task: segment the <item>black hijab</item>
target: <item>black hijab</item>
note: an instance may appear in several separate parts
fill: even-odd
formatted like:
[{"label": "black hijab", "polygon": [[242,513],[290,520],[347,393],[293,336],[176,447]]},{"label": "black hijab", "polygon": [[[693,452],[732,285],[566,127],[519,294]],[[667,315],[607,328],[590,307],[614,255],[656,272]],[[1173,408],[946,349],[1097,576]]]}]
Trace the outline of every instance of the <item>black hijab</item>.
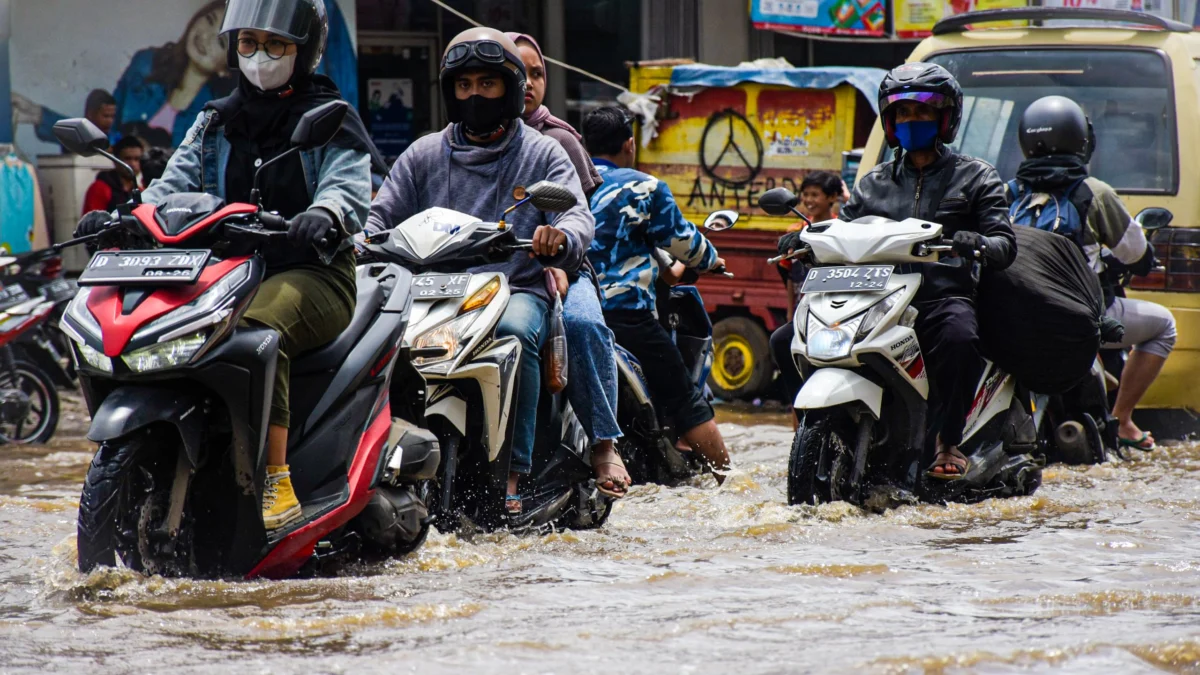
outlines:
[{"label": "black hijab", "polygon": [[[341,94],[332,80],[322,75],[295,77],[290,86],[280,91],[262,92],[239,76],[239,85],[230,96],[212,101],[205,106],[218,112],[231,148],[231,154],[226,171],[226,202],[245,202],[249,199],[258,160],[266,161],[290,148],[290,138],[303,114],[325,103],[341,99]],[[289,218],[301,213],[311,205],[299,155],[270,166],[264,172],[260,185],[264,206]],[[372,157],[372,172],[386,175],[388,168],[371,140],[357,111],[351,106],[341,129],[331,142],[331,146],[366,152]]]}]

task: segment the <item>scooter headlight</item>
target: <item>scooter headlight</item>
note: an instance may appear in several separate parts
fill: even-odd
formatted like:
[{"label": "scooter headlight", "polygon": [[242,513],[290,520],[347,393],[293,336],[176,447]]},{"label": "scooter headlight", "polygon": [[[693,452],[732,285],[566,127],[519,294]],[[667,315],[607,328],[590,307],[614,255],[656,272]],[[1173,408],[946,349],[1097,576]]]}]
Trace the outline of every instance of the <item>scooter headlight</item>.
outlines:
[{"label": "scooter headlight", "polygon": [[904,288],[895,291],[873,306],[866,314],[863,320],[856,336],[856,341],[866,338],[883,320],[896,306],[900,302]]},{"label": "scooter headlight", "polygon": [[814,315],[810,314],[808,338],[806,342],[807,354],[810,359],[825,361],[832,361],[845,358],[849,356],[864,315],[860,315],[846,322],[839,322],[831,326],[826,326]]},{"label": "scooter headlight", "polygon": [[445,355],[429,357],[419,357],[413,360],[416,367],[426,367],[436,364],[448,362],[457,357],[459,352],[466,343],[466,334],[477,316],[478,312],[472,312],[458,317],[426,331],[417,337],[413,343],[413,350],[419,350],[441,348],[445,350]]},{"label": "scooter headlight", "polygon": [[68,306],[65,314],[70,321],[64,323],[64,331],[77,342],[83,343],[85,336],[70,328],[77,327],[92,337],[101,338],[102,332],[98,320],[93,316],[87,305],[93,288],[89,286],[83,286],[78,292]]},{"label": "scooter headlight", "polygon": [[113,372],[112,360],[107,356],[82,342],[78,342],[77,345],[80,358],[91,367],[102,372],[109,374]]},{"label": "scooter headlight", "polygon": [[251,263],[246,262],[227,274],[209,288],[187,304],[156,319],[137,331],[133,338],[135,341],[143,339],[168,326],[176,325],[179,327],[164,336],[168,339],[191,334],[200,329],[226,321],[233,312],[228,310],[227,301],[232,293],[250,278]]},{"label": "scooter headlight", "polygon": [[186,365],[203,348],[209,337],[207,331],[201,331],[185,337],[152,345],[121,356],[127,367],[134,372],[143,373]]}]

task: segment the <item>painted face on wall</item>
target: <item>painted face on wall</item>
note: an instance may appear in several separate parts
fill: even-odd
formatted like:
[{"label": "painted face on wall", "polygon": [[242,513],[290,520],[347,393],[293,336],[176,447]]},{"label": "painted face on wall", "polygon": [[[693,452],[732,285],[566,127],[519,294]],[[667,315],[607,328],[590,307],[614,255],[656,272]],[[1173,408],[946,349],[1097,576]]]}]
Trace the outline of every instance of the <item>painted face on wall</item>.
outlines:
[{"label": "painted face on wall", "polygon": [[192,64],[205,73],[222,75],[226,73],[226,49],[224,38],[218,33],[224,17],[224,8],[217,8],[195,19],[186,37],[187,54]]}]

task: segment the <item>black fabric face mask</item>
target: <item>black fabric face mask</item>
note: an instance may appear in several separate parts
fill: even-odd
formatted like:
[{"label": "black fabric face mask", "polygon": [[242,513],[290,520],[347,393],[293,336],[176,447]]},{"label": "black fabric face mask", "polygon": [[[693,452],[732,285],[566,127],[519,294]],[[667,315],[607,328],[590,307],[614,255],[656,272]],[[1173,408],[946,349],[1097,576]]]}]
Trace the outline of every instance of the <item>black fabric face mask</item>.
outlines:
[{"label": "black fabric face mask", "polygon": [[493,98],[487,98],[480,95],[474,95],[458,102],[462,119],[467,129],[472,135],[483,136],[490,134],[500,127],[504,121],[504,109],[506,105],[505,97]]}]

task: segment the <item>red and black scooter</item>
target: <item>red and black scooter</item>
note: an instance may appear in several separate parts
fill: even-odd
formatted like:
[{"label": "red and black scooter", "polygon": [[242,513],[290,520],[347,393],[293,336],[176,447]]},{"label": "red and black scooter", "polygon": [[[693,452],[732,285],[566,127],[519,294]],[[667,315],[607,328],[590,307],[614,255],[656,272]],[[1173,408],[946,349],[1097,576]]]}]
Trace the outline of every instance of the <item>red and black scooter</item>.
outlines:
[{"label": "red and black scooter", "polygon": [[[292,422],[288,453],[294,487],[303,507],[303,518],[284,530],[267,532],[261,518],[267,423],[280,337],[275,331],[238,324],[265,276],[264,252],[286,243],[287,221],[255,204],[227,204],[210,194],[175,194],[159,205],[142,204],[138,194],[94,240],[100,248],[79,279],[80,288],[61,324],[74,343],[83,391],[93,418],[87,438],[100,444],[83,487],[78,519],[78,564],[82,571],[117,562],[146,573],[186,576],[287,577],[322,560],[363,551],[391,555],[415,549],[425,538],[428,514],[423,499],[441,457],[433,436],[393,419],[390,392],[394,366],[411,358],[400,346],[410,307],[410,273],[393,264],[360,267],[356,311],[349,327],[331,344],[293,359],[290,372]],[[347,111],[345,102],[332,102],[308,112],[296,128],[288,154],[324,145],[336,134]],[[105,135],[85,120],[66,120],[55,125],[56,138],[73,153],[109,156]],[[325,239],[322,257],[327,261],[337,243]],[[420,379],[409,366],[402,377]]]}]

